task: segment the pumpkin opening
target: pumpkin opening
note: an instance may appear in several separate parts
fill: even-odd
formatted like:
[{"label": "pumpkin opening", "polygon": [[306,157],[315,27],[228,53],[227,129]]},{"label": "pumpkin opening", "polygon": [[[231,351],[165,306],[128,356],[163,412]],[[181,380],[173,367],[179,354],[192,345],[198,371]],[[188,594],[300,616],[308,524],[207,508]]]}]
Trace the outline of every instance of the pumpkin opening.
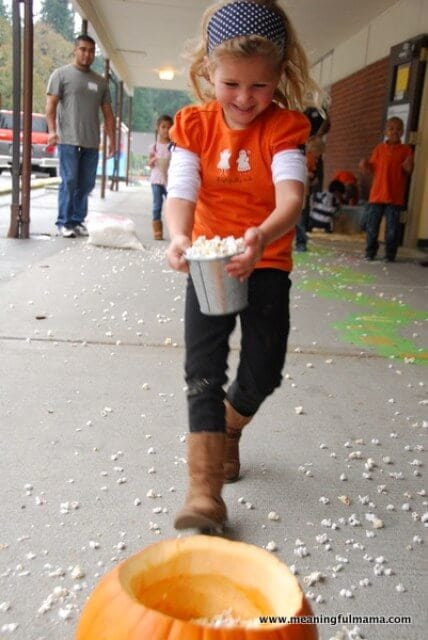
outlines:
[{"label": "pumpkin opening", "polygon": [[265,615],[289,616],[298,614],[303,604],[303,595],[294,576],[284,564],[264,550],[251,545],[205,536],[192,536],[151,546],[122,565],[120,572],[120,580],[123,588],[131,597],[143,606],[177,619],[197,621],[201,624],[225,614],[243,623]]},{"label": "pumpkin opening", "polygon": [[144,605],[178,619],[187,620],[210,619],[220,615],[227,611],[232,619],[247,620],[263,615],[267,615],[270,609],[269,604],[259,591],[245,588],[223,576],[216,574],[197,575],[181,574],[155,583],[149,586],[140,588],[135,583],[134,588],[135,597]]}]

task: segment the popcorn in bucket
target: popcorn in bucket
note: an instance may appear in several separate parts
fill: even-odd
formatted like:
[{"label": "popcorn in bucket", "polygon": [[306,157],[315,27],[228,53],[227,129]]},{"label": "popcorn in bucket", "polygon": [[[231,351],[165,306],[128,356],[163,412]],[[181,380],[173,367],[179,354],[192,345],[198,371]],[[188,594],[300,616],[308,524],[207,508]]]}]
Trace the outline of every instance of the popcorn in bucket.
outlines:
[{"label": "popcorn in bucket", "polygon": [[229,276],[225,270],[225,266],[230,260],[232,256],[243,252],[245,248],[243,238],[235,239],[232,235],[222,239],[218,236],[208,240],[205,236],[200,236],[186,252],[185,257],[189,264],[190,273],[194,284],[201,312],[208,315],[225,315],[243,310],[248,305],[248,281],[241,282],[239,279]]}]

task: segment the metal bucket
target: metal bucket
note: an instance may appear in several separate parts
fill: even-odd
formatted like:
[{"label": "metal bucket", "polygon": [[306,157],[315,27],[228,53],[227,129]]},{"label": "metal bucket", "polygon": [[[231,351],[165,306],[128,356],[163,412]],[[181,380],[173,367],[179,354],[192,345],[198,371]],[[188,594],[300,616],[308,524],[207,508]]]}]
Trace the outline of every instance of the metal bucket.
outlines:
[{"label": "metal bucket", "polygon": [[231,256],[225,257],[213,258],[188,258],[190,272],[195,288],[201,312],[208,315],[224,315],[237,312],[242,310],[248,305],[248,280],[242,282],[237,278],[229,276],[225,270],[225,266],[230,261]]}]

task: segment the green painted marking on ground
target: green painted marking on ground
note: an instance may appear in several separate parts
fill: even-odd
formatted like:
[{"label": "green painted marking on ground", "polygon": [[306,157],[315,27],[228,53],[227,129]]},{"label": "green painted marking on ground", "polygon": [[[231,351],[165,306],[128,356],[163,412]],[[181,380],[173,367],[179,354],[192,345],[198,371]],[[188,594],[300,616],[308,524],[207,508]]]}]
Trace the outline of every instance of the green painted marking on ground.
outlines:
[{"label": "green painted marking on ground", "polygon": [[296,286],[323,298],[340,300],[351,303],[362,308],[361,312],[347,315],[343,321],[332,324],[344,341],[366,349],[371,349],[381,356],[397,358],[420,365],[428,365],[428,351],[420,347],[412,340],[401,335],[403,328],[415,322],[428,320],[428,314],[413,308],[396,299],[389,300],[381,296],[372,296],[355,289],[357,285],[369,285],[376,282],[375,276],[361,273],[348,267],[328,264],[322,261],[335,254],[325,249],[316,247],[309,253],[297,254],[294,258],[296,264],[310,272],[302,277]]}]

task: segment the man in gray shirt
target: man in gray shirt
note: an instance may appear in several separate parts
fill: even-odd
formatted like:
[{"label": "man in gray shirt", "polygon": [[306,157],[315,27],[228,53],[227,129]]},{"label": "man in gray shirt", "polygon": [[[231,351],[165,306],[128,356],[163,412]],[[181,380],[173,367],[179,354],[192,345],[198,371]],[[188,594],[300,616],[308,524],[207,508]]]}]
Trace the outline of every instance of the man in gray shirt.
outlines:
[{"label": "man in gray shirt", "polygon": [[46,114],[49,133],[48,144],[58,145],[59,167],[62,181],[59,190],[57,228],[64,237],[75,237],[79,235],[88,235],[84,222],[88,206],[88,196],[95,186],[99,152],[100,134],[99,111],[103,112],[104,124],[109,143],[107,155],[112,156],[115,152],[115,122],[111,104],[111,99],[107,80],[90,69],[95,56],[95,41],[85,33],[75,38],[74,59],[72,64],[58,68],[51,74],[47,88]]}]

